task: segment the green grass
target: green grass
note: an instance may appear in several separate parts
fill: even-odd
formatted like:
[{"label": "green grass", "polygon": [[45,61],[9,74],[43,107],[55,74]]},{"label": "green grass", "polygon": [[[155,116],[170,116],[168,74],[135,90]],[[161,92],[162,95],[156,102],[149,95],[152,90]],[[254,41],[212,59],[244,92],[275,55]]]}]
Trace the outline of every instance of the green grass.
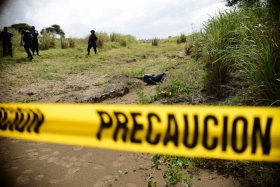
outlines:
[{"label": "green grass", "polygon": [[[66,83],[67,78],[73,74],[85,74],[100,76],[107,74],[125,75],[129,77],[140,76],[146,73],[161,73],[168,70],[168,76],[163,83],[156,88],[156,94],[148,97],[137,85],[135,88],[140,104],[147,104],[154,101],[166,101],[171,104],[177,103],[192,104],[204,104],[203,99],[204,95],[201,90],[206,89],[208,94],[221,91],[221,85],[237,84],[242,86],[242,91],[220,102],[214,104],[225,105],[280,105],[280,92],[279,29],[279,24],[274,24],[265,10],[256,7],[249,10],[244,9],[221,12],[215,17],[211,17],[204,23],[204,29],[199,32],[186,36],[186,43],[177,42],[178,36],[170,37],[154,46],[149,43],[139,43],[131,36],[114,33],[110,36],[106,33],[97,33],[102,40],[97,49],[99,54],[87,56],[87,38],[71,38],[75,43],[74,48],[60,49],[60,40],[55,38],[55,47],[47,50],[40,50],[41,57],[35,56],[31,63],[26,57],[25,51],[19,45],[19,34],[14,30],[13,44],[14,58],[7,57],[1,58],[0,65],[1,76],[12,72],[13,76],[8,79],[0,79],[0,89],[7,90],[29,84],[34,81],[38,81]],[[278,164],[239,161],[207,160],[208,163],[217,162],[224,167],[224,171],[233,174],[237,171],[228,169],[232,167],[246,171],[243,175],[247,178],[246,183],[254,182],[261,186],[272,186],[279,181],[278,173],[280,168]],[[157,168],[161,165],[167,166],[169,170],[163,171],[167,181],[171,185],[178,183],[187,186],[191,185],[192,175],[185,171],[184,167],[191,169],[197,163],[206,161],[202,159],[196,159],[174,156],[163,156],[155,155],[152,159],[153,166]],[[18,102],[33,102],[47,95],[65,95],[72,90],[62,89],[57,91],[47,92],[35,97],[28,97]],[[185,56],[186,44],[190,49],[190,56]],[[103,86],[107,82],[98,82],[93,86]],[[81,91],[88,88],[77,88],[73,91]],[[149,180],[150,185],[154,182]],[[181,37],[185,37],[182,33]],[[178,58],[181,54],[182,58]]]},{"label": "green grass", "polygon": [[[280,106],[280,47],[280,25],[270,13],[269,8],[255,6],[248,8],[245,6],[239,9],[231,9],[227,11],[221,11],[215,16],[211,17],[206,21],[202,32],[196,34],[200,35],[194,39],[192,51],[192,55],[195,59],[204,64],[206,72],[205,80],[205,84],[208,94],[216,94],[222,92],[222,85],[235,84],[241,81],[246,85],[243,90],[244,95],[243,104],[250,105],[271,105]],[[241,77],[234,76],[238,73]]]}]

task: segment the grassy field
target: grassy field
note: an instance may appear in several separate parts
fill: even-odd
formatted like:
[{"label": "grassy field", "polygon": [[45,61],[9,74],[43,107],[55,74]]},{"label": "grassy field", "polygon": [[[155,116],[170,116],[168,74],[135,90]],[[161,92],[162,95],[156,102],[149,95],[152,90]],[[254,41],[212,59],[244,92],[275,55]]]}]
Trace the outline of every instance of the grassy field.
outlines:
[{"label": "grassy field", "polygon": [[[65,47],[70,41],[75,44],[73,48],[67,47],[61,50],[60,39],[53,39],[55,47],[40,51],[41,56],[37,56],[30,62],[27,58],[23,48],[18,46],[19,40],[18,33],[14,32],[13,42],[14,58],[6,57],[0,59],[0,102],[60,102],[65,103],[98,101],[91,98],[112,91],[121,91],[126,88],[137,94],[138,98],[137,102],[141,104],[155,103],[168,104],[223,105],[246,105],[279,106],[280,96],[280,82],[279,23],[269,16],[268,10],[258,7],[254,7],[249,9],[231,10],[227,12],[220,12],[218,16],[209,18],[203,30],[190,36],[180,35],[186,38],[186,42],[182,44],[180,37],[167,38],[166,42],[155,40],[151,43],[138,43],[130,36],[125,37],[115,33],[111,37],[104,33],[99,33],[99,39],[105,42],[99,43],[98,54],[87,55],[87,38],[81,39],[63,39]],[[185,167],[194,168],[201,166],[214,167],[219,164],[219,169],[225,173],[234,174],[246,186],[278,186],[280,169],[279,163],[273,163],[238,161],[229,161],[206,159],[198,159],[179,157],[163,157],[156,154],[152,159],[153,168],[163,164],[171,169],[165,172],[166,181],[170,184],[180,183],[191,186],[192,176],[187,173],[182,174],[181,169]],[[149,73],[160,73],[168,71],[168,75],[164,82],[157,87],[153,95],[148,95],[138,80],[133,77]],[[50,40],[51,36],[45,35],[41,42]]]},{"label": "grassy field", "polygon": [[[86,50],[87,44],[77,41],[76,48],[60,49],[59,48],[40,51],[41,56],[35,56],[31,62],[26,57],[26,53],[19,48],[15,50],[14,58],[7,57],[1,58],[0,66],[1,78],[0,87],[1,91],[1,102],[61,102],[65,103],[82,102],[95,95],[100,93],[104,93],[109,90],[116,90],[121,89],[124,84],[138,95],[138,103],[145,104],[156,102],[166,104],[224,105],[232,105],[232,98],[219,100],[216,96],[207,95],[205,91],[204,82],[206,73],[203,64],[197,61],[186,54],[185,49],[188,43],[167,42],[160,42],[158,46],[154,46],[150,43],[138,43],[130,44],[125,47],[108,48],[98,49],[98,55],[92,53],[88,56]],[[180,157],[164,157],[156,154],[151,160],[152,166],[156,168],[162,165],[169,169],[165,171],[165,176],[167,181],[170,185],[178,183],[190,185],[194,175],[188,174],[189,170],[203,166],[212,167],[218,164],[223,171],[230,174],[249,176],[258,180],[259,184],[273,183],[274,178],[269,177],[263,178],[258,174],[275,176],[279,170],[275,165],[253,162],[237,162],[206,159],[199,159]],[[164,82],[157,87],[153,95],[148,95],[144,92],[143,87],[134,76],[141,76],[146,73],[160,73],[168,70],[168,75]],[[107,43],[106,45],[111,46],[118,45],[114,43]],[[246,184],[250,182],[250,180],[244,180]],[[152,180],[148,182],[152,185]],[[188,171],[184,169],[188,167]]]}]

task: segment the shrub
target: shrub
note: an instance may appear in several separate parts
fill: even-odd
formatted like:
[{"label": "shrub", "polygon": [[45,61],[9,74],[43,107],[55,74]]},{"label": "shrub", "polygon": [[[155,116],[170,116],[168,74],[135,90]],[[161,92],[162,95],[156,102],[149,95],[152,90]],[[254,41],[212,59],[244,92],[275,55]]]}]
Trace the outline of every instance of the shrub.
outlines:
[{"label": "shrub", "polygon": [[120,43],[121,46],[126,47],[128,44],[128,42],[135,42],[137,41],[136,38],[135,38],[130,35],[123,35],[116,33],[112,33],[110,36],[111,43],[112,42],[116,42]]},{"label": "shrub", "polygon": [[97,47],[102,48],[103,48],[104,44],[104,42],[109,42],[110,40],[108,34],[103,32],[98,32],[100,33],[97,33],[98,40],[97,41]]},{"label": "shrub", "polygon": [[177,41],[177,44],[180,44],[180,38],[178,36],[176,43]]},{"label": "shrub", "polygon": [[75,40],[72,38],[70,38],[68,39],[69,43],[69,48],[75,48]]},{"label": "shrub", "polygon": [[118,33],[114,33],[114,32],[110,34],[110,41],[113,42],[119,42],[121,37],[122,37],[122,35]]},{"label": "shrub", "polygon": [[180,38],[180,43],[185,43],[187,38],[185,34],[183,33],[181,33]]},{"label": "shrub", "polygon": [[39,36],[40,44],[39,46],[41,50],[46,50],[51,48],[55,48],[55,35],[52,33],[47,33],[46,34],[45,30],[41,36],[40,38]]},{"label": "shrub", "polygon": [[69,47],[68,44],[67,40],[62,38],[61,39],[61,49],[67,49]]},{"label": "shrub", "polygon": [[152,46],[158,46],[159,44],[159,39],[157,38],[153,38],[152,41]]},{"label": "shrub", "polygon": [[185,46],[185,53],[186,55],[190,55],[191,53],[191,51],[193,47],[192,43],[188,42],[187,42]]}]

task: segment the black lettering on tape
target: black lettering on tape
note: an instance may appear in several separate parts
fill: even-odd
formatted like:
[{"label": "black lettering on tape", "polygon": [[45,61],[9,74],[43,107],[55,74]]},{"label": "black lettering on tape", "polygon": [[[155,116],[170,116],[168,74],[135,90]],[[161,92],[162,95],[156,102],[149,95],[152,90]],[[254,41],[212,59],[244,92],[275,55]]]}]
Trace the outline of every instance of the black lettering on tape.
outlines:
[{"label": "black lettering on tape", "polygon": [[[245,151],[247,146],[247,137],[248,127],[248,123],[246,119],[247,118],[242,117],[238,117],[233,121],[232,134],[232,146],[233,150],[237,153],[241,153]],[[241,143],[242,145],[240,149],[237,148],[237,124],[239,121],[242,122],[243,126],[243,130]]]},{"label": "black lettering on tape", "polygon": [[257,135],[258,133],[261,140],[261,143],[263,151],[263,154],[268,155],[269,155],[271,147],[270,132],[272,124],[272,118],[268,118],[266,124],[265,132],[264,135],[262,134],[261,127],[260,118],[254,118],[254,124],[252,134],[252,154],[254,154],[256,153],[257,143]]},{"label": "black lettering on tape", "polygon": [[28,126],[28,132],[32,132],[31,131],[31,127],[33,127],[32,130],[33,128],[36,133],[39,133],[39,129],[42,124],[44,120],[44,116],[38,109],[34,109],[36,110],[34,111],[30,109],[31,113],[32,115],[33,113],[33,119],[32,123]]},{"label": "black lettering on tape", "polygon": [[227,145],[227,141],[228,127],[228,117],[226,116],[224,116],[223,124],[223,128],[222,141],[222,150],[225,151],[226,151]]},{"label": "black lettering on tape", "polygon": [[131,113],[131,114],[133,121],[133,127],[132,132],[130,137],[130,141],[134,143],[141,143],[141,140],[135,138],[136,133],[138,130],[142,130],[143,128],[143,124],[139,124],[136,120],[136,117],[142,115],[139,113]]},{"label": "black lettering on tape", "polygon": [[[22,110],[18,108],[16,112],[16,113],[18,120],[15,120],[13,125],[15,129],[16,130],[20,132],[23,132],[24,130],[24,125],[22,129],[23,130],[19,130],[19,128],[18,128],[21,123],[24,122],[24,118],[25,120],[24,115],[25,114],[21,111]],[[27,115],[28,113],[28,117],[25,121],[28,121],[26,122],[30,121],[30,118],[28,112]]]},{"label": "black lettering on tape", "polygon": [[[3,130],[7,130],[13,131],[15,130],[19,132],[24,132],[25,128],[30,133],[32,132],[39,133],[40,128],[44,121],[44,116],[39,109],[32,110],[27,108],[28,109],[16,108],[17,109],[11,108],[7,108],[1,107],[0,118],[0,129]],[[24,123],[23,124],[23,125],[20,124]],[[27,116],[26,118],[24,117]]]},{"label": "black lettering on tape", "polygon": [[1,131],[2,130],[6,130],[7,126],[8,125],[4,122],[7,120],[8,116],[7,111],[6,112],[5,108],[1,107],[0,110],[1,108],[0,124]]},{"label": "black lettering on tape", "polygon": [[12,108],[7,109],[11,111],[8,111],[11,113],[9,114],[14,114],[15,116],[14,120],[10,120],[10,118],[7,122],[7,126],[8,126],[10,131],[13,131],[13,125],[16,120],[17,122],[18,115],[16,111],[17,110],[15,110]]},{"label": "black lettering on tape", "polygon": [[[164,146],[165,144],[166,146],[169,141],[173,141],[175,146],[178,146],[178,138],[179,134],[178,129],[178,125],[174,115],[172,114],[168,114],[168,126],[164,140]],[[173,123],[175,133],[171,134],[171,127]]]},{"label": "black lettering on tape", "polygon": [[204,120],[204,125],[203,140],[203,145],[206,149],[211,150],[215,149],[217,146],[218,142],[218,138],[216,137],[214,137],[212,143],[213,141],[212,145],[208,145],[207,143],[208,137],[208,122],[209,120],[213,120],[214,121],[214,125],[218,125],[218,121],[216,117],[211,115],[207,116],[206,116]]},{"label": "black lettering on tape", "polygon": [[[115,129],[115,131],[113,137],[114,141],[117,141],[117,136],[120,130],[123,129],[122,139],[125,143],[126,141],[127,134],[128,132],[128,128],[127,126],[128,120],[125,114],[124,114],[120,112],[114,112],[115,116],[117,120],[117,125]],[[118,117],[123,116],[125,120],[123,121],[125,122],[121,122],[120,118]]]},{"label": "black lettering on tape", "polygon": [[151,144],[153,145],[158,144],[158,143],[160,139],[160,134],[158,133],[155,138],[153,142],[151,139],[152,131],[153,130],[152,126],[152,122],[151,118],[153,118],[153,117],[157,119],[158,122],[161,122],[160,118],[155,114],[153,113],[149,113],[147,117],[148,117],[148,131],[146,137],[146,141]]},{"label": "black lettering on tape", "polygon": [[187,115],[184,115],[185,126],[184,137],[183,142],[185,146],[189,148],[193,148],[197,145],[199,132],[198,117],[197,115],[194,115],[194,123],[195,127],[194,130],[193,141],[190,143],[188,143],[189,132],[189,128],[188,117]]},{"label": "black lettering on tape", "polygon": [[[96,135],[99,140],[101,139],[101,134],[104,128],[110,128],[112,126],[113,122],[112,118],[111,117],[108,113],[100,111],[97,111],[97,112],[99,115],[101,122],[99,130],[97,134],[98,135]],[[108,123],[107,121],[106,123],[103,117],[106,115],[109,119]]]},{"label": "black lettering on tape", "polygon": [[[19,123],[15,125],[15,129],[20,132],[23,132],[25,127],[29,125],[28,124],[32,121],[30,120],[31,116],[30,118],[30,113],[25,113],[27,117],[26,120],[23,120],[23,124],[21,126],[21,123]],[[24,111],[26,110],[19,109],[19,112],[20,110],[23,115],[24,113]]]}]

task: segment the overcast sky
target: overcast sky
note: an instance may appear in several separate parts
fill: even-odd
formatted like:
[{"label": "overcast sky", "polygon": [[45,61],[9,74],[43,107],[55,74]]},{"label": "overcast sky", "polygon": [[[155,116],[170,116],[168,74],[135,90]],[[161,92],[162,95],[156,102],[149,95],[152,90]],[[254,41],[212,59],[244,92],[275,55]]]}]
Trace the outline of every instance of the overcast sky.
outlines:
[{"label": "overcast sky", "polygon": [[202,28],[202,24],[208,19],[210,15],[214,16],[220,10],[225,9],[225,3],[220,0],[136,0],[56,0],[0,0],[0,27],[9,26],[16,23],[26,23],[35,27],[39,31],[44,28],[56,24],[60,25],[66,34],[66,37],[85,37],[90,34],[90,30],[94,30],[97,32],[105,32],[109,34],[113,32],[123,34],[129,34],[134,36],[138,39],[150,39],[155,37],[162,38],[166,38],[169,36],[177,36],[182,33],[189,34]]}]

